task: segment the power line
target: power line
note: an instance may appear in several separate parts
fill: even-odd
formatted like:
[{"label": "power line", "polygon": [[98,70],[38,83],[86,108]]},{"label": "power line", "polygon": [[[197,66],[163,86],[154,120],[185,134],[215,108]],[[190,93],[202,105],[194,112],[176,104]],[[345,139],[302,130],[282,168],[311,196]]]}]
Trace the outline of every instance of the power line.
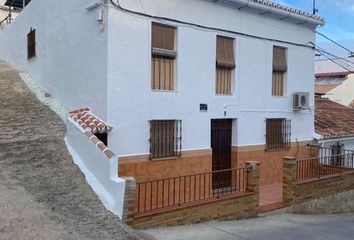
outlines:
[{"label": "power line", "polygon": [[323,56],[332,62],[346,70],[350,73],[354,73],[354,71],[353,71],[342,65],[337,62],[331,58],[329,57],[324,53],[317,49],[314,50],[318,52]]},{"label": "power line", "polygon": [[341,44],[332,39],[321,33],[316,30],[310,29],[312,30],[319,35],[323,37],[336,45],[349,52],[349,54],[353,54],[353,51],[352,51]]},{"label": "power line", "polygon": [[[336,59],[339,59],[348,63],[353,64],[354,64],[354,62],[351,61],[345,58],[341,57],[340,57],[329,52],[322,48],[316,44],[312,42],[309,43],[312,44],[316,47],[314,48],[316,48],[321,51],[331,56]],[[353,67],[352,65],[351,67]]]},{"label": "power line", "polygon": [[263,40],[276,42],[279,43],[292,45],[314,49],[314,47],[304,44],[297,43],[285,41],[282,40],[263,37],[258,36],[230,30],[222,29],[214,27],[211,27],[194,23],[187,22],[175,19],[164,17],[157,16],[139,12],[131,10],[125,8],[120,5],[119,0],[113,1],[115,0],[110,0],[111,3],[118,9],[124,12],[138,16],[140,16],[159,20],[172,22],[198,28],[213,31],[221,32],[238,35],[246,37],[259,39]]}]

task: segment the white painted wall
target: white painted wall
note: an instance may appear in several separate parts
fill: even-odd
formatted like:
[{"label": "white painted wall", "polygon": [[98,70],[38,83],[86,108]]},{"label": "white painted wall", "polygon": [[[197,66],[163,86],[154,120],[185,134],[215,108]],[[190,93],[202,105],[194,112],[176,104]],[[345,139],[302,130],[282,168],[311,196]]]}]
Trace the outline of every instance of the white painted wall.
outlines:
[{"label": "white painted wall", "polygon": [[[30,72],[39,85],[58,99],[70,110],[87,105],[98,116],[114,127],[114,131],[109,136],[110,149],[121,156],[128,155],[145,154],[149,152],[149,119],[183,119],[183,140],[182,145],[184,150],[210,148],[210,119],[224,117],[237,119],[237,131],[234,131],[233,143],[240,146],[265,144],[265,118],[284,117],[292,120],[292,139],[311,140],[314,134],[313,89],[312,79],[314,72],[314,53],[311,49],[229,34],[224,34],[236,38],[236,65],[233,96],[215,96],[215,57],[216,35],[225,33],[193,28],[179,24],[177,32],[177,89],[173,92],[150,91],[151,73],[151,19],[135,16],[120,11],[111,6],[105,31],[101,32],[96,17],[96,11],[87,11],[86,6],[94,1],[88,0],[80,1],[62,0],[60,4],[53,0],[33,0],[10,26],[0,33],[0,57],[9,62]],[[305,26],[291,23],[274,18],[259,15],[203,0],[120,0],[121,5],[126,8],[185,21],[264,37],[305,44],[315,39],[314,33]],[[271,97],[272,49],[274,44],[288,47],[288,65],[286,97]],[[292,112],[292,93],[298,91],[311,92],[311,110],[297,113]],[[37,58],[27,61],[26,35],[31,27],[37,28]],[[199,103],[208,103],[208,112],[199,112]]]},{"label": "white painted wall", "polygon": [[349,74],[348,77],[342,84],[335,88],[329,91],[324,97],[328,98],[333,101],[341,104],[347,106],[353,101],[354,97],[354,74]]},{"label": "white painted wall", "polygon": [[110,159],[108,159],[104,154],[93,142],[89,141],[86,135],[81,132],[76,124],[70,119],[68,119],[67,124],[66,142],[69,150],[74,160],[75,164],[77,164],[85,175],[87,181],[98,196],[106,208],[118,216],[122,219],[125,187],[125,180],[117,177],[118,161],[117,155]]},{"label": "white painted wall", "polygon": [[[20,14],[13,23],[0,32],[0,58],[12,64],[29,72],[41,87],[58,99],[70,110],[85,106],[89,106],[95,114],[106,121],[107,111],[107,31],[100,31],[96,10],[92,11],[86,10],[86,6],[94,1],[90,0],[73,1],[69,0],[63,0],[59,2],[54,0],[33,0]],[[37,57],[27,61],[27,34],[31,27],[36,29]]]},{"label": "white painted wall", "polygon": [[[177,90],[172,92],[151,91],[151,19],[134,16],[111,7],[109,11],[108,41],[108,120],[116,128],[109,137],[110,147],[121,156],[143,154],[149,153],[149,119],[182,119],[182,146],[183,150],[210,148],[210,119],[215,118],[223,118],[226,110],[226,118],[237,118],[237,131],[234,131],[233,143],[240,146],[265,144],[265,118],[284,117],[292,120],[292,140],[311,140],[314,135],[313,89],[314,61],[314,53],[312,49],[285,44],[279,44],[288,48],[288,65],[286,97],[271,97],[272,65],[272,45],[279,45],[274,42],[227,34],[236,39],[236,65],[233,96],[215,96],[215,69],[216,35],[223,32],[209,31],[183,25],[170,24],[177,27],[177,66],[176,70]],[[304,44],[314,40],[315,36],[306,26],[293,24],[275,19],[250,13],[201,0],[121,0],[120,5],[126,8],[154,15],[167,17],[195,23],[259,36]],[[309,92],[311,110],[296,113],[292,111],[292,93],[299,91]],[[199,112],[199,103],[208,103],[209,112]]]}]

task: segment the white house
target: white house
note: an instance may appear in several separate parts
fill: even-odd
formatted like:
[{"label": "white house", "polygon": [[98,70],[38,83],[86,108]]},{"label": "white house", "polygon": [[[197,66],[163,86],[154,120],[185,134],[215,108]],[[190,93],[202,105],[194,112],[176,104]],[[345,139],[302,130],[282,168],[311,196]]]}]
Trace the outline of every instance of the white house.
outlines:
[{"label": "white house", "polygon": [[[0,34],[0,57],[7,61],[28,71],[39,86],[61,102],[68,110],[79,109],[70,113],[68,124],[68,144],[93,174],[93,181],[103,188],[114,202],[114,197],[104,179],[104,173],[118,184],[124,176],[134,177],[138,182],[240,167],[248,160],[261,161],[261,185],[282,183],[282,157],[286,155],[309,156],[308,146],[314,137],[314,88],[312,80],[314,75],[314,49],[310,43],[315,41],[315,28],[325,21],[320,17],[281,5],[261,0],[225,0],[221,1],[203,0],[89,0],[75,1],[33,0],[15,21]],[[116,155],[119,164],[103,166],[111,172],[103,171],[98,178],[95,172],[105,160],[84,162],[95,154],[88,154],[87,138],[80,137],[88,130],[87,134],[109,159]],[[302,108],[294,107],[294,93],[300,93]],[[105,144],[96,141],[94,134]]]}]

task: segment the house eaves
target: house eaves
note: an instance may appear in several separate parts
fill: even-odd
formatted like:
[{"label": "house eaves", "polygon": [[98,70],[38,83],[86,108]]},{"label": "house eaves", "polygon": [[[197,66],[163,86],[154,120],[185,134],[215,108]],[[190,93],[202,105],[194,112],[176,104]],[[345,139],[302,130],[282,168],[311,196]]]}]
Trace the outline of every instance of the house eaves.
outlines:
[{"label": "house eaves", "polygon": [[298,24],[305,24],[313,26],[325,25],[325,19],[317,15],[312,14],[298,9],[293,8],[280,4],[265,0],[206,0],[214,3],[223,3],[227,5],[232,5],[240,9],[248,9],[257,12],[262,15],[269,15],[280,20],[284,20],[287,19],[295,21]]}]

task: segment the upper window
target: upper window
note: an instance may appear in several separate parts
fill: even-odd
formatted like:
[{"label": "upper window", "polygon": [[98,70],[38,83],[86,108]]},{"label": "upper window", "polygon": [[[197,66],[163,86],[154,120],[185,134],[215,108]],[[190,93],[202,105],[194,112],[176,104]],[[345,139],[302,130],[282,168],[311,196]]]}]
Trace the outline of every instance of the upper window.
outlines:
[{"label": "upper window", "polygon": [[151,120],[150,123],[150,159],[157,159],[175,157],[179,157],[181,154],[181,120]]},{"label": "upper window", "polygon": [[291,120],[284,119],[280,118],[282,119],[267,119],[266,122],[266,146],[268,150],[277,150],[286,149],[290,148],[291,140]]},{"label": "upper window", "polygon": [[285,86],[285,74],[287,70],[286,49],[281,47],[274,46],[273,49],[273,64],[272,85],[272,95],[275,96],[284,96]]},{"label": "upper window", "polygon": [[28,60],[32,58],[36,57],[36,31],[35,29],[31,29],[27,36],[27,50]]},{"label": "upper window", "polygon": [[153,23],[152,26],[152,82],[151,80],[152,89],[157,90],[175,90],[175,62],[177,54],[175,44],[175,38],[176,28],[169,26]]},{"label": "upper window", "polygon": [[216,57],[216,94],[232,94],[232,74],[235,67],[234,46],[234,39],[226,37],[221,36],[217,36]]}]

